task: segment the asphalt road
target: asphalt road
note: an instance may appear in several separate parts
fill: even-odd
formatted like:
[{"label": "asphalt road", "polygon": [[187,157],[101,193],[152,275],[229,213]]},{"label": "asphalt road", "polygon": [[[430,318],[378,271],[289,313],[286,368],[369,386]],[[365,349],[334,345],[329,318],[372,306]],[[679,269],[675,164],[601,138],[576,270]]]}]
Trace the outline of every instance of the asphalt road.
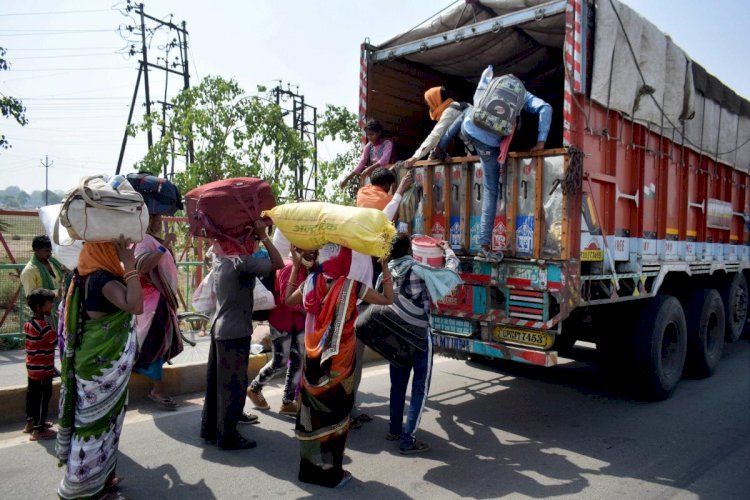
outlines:
[{"label": "asphalt road", "polygon": [[[177,413],[152,413],[152,408],[130,409],[121,441],[118,471],[125,479],[120,493],[131,499],[298,498],[326,495],[336,498],[447,498],[548,497],[661,499],[666,498],[750,499],[750,342],[728,345],[718,372],[708,380],[684,380],[673,397],[662,403],[636,402],[606,388],[591,366],[575,362],[549,370],[503,364],[501,368],[437,357],[430,396],[419,437],[433,445],[430,453],[405,458],[397,453],[397,444],[383,440],[387,429],[389,380],[387,364],[367,366],[362,385],[366,407],[375,420],[350,433],[346,465],[356,478],[345,489],[332,491],[296,482],[298,448],[292,432],[293,423],[272,412],[262,415],[260,424],[242,430],[259,443],[255,450],[227,452],[203,444],[198,436],[201,396],[189,398]],[[4,499],[53,499],[61,474],[52,455],[53,443],[31,443],[16,429],[0,429],[0,496]],[[278,378],[265,392],[274,411],[281,404]]]}]

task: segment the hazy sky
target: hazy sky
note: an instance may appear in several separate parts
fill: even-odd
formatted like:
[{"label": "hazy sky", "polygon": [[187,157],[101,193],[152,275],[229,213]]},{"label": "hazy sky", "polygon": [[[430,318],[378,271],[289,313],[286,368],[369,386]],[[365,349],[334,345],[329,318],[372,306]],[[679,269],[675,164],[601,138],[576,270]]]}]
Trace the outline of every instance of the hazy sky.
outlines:
[{"label": "hazy sky", "polygon": [[[28,109],[29,126],[22,128],[7,120],[0,121],[0,129],[13,144],[12,150],[0,151],[0,186],[17,185],[28,191],[44,188],[44,170],[39,163],[46,153],[55,164],[50,171],[50,189],[68,189],[82,175],[114,172],[137,71],[136,61],[116,52],[127,45],[116,29],[131,22],[116,9],[105,1],[0,1],[0,46],[7,47],[12,70],[0,73],[0,92],[22,98]],[[352,0],[184,1],[148,0],[145,12],[162,19],[172,12],[175,21],[185,20],[190,34],[190,69],[193,82],[209,74],[235,78],[249,92],[258,84],[273,86],[278,79],[297,85],[308,103],[323,108],[326,103],[345,105],[356,112],[358,87],[359,45],[367,36],[376,44],[408,29],[450,4],[450,0],[381,0],[375,3]],[[750,2],[739,0],[624,0],[669,34],[688,54],[740,94],[750,98],[750,57],[747,50]],[[124,165],[126,169],[145,154],[145,136],[129,141]],[[152,72],[152,101],[164,98],[164,78]],[[177,77],[170,77],[170,89],[177,90]],[[332,153],[324,146],[319,153],[324,159]],[[150,58],[159,52],[154,45]]]}]

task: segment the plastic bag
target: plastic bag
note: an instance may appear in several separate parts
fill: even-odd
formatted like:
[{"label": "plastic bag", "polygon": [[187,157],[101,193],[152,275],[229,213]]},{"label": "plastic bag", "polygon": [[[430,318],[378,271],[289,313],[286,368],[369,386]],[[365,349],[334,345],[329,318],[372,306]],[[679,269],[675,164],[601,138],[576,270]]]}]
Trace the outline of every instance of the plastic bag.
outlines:
[{"label": "plastic bag", "polygon": [[[216,308],[216,298],[214,284],[214,272],[210,271],[204,278],[193,293],[192,302],[193,309],[197,312],[211,316]],[[259,279],[256,278],[253,297],[253,311],[260,311],[273,309],[275,306],[274,294],[268,290]]]},{"label": "plastic bag", "polygon": [[395,228],[382,211],[374,209],[351,207],[319,202],[304,202],[278,206],[261,214],[270,217],[276,225],[293,245],[306,250],[317,249],[327,243],[334,243],[371,256],[382,257],[390,252],[391,241],[395,233]]},{"label": "plastic bag", "polygon": [[253,297],[253,312],[273,309],[275,306],[275,301],[273,293],[268,290],[259,279],[256,278]]},{"label": "plastic bag", "polygon": [[213,271],[210,271],[196,288],[193,294],[192,301],[192,305],[195,311],[201,313],[209,315],[215,311],[216,307],[216,298],[214,288],[214,275]]},{"label": "plastic bag", "polygon": [[53,255],[67,268],[72,270],[76,268],[78,264],[78,258],[82,250],[83,242],[78,240],[73,240],[69,235],[65,227],[60,226],[58,235],[60,244],[54,243],[54,230],[63,204],[56,204],[38,208],[39,217],[47,235],[51,239]]}]

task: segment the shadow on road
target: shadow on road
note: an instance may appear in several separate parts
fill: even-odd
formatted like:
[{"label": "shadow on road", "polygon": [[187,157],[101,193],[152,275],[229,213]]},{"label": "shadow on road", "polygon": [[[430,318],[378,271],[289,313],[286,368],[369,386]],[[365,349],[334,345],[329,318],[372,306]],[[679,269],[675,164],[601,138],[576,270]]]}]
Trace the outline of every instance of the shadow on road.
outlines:
[{"label": "shadow on road", "polygon": [[[684,379],[671,399],[661,402],[647,402],[630,399],[622,388],[611,389],[593,365],[576,362],[549,369],[510,363],[467,362],[468,371],[455,364],[435,366],[452,377],[451,388],[429,394],[426,413],[434,418],[443,434],[434,434],[420,430],[417,437],[431,444],[433,450],[420,457],[443,463],[429,468],[422,479],[454,493],[459,497],[492,498],[515,494],[536,498],[578,494],[591,485],[591,479],[598,476],[651,483],[713,497],[717,492],[695,482],[699,477],[722,460],[742,450],[750,437],[750,400],[748,390],[750,350],[745,342],[727,346],[722,364],[712,378],[700,380]],[[375,420],[367,432],[352,431],[349,446],[361,452],[376,454],[391,447],[397,457],[397,448],[383,439],[388,423],[388,398],[366,393],[365,400]],[[746,365],[742,382],[733,378],[736,373],[729,365],[739,366]],[[486,372],[498,373],[489,379]]]}]

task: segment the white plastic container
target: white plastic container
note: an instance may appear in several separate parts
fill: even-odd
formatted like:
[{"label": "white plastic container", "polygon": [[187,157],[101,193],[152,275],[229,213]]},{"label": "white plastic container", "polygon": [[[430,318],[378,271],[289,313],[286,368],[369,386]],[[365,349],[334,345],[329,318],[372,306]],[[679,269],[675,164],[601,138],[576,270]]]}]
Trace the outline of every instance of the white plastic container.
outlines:
[{"label": "white plastic container", "polygon": [[415,236],[412,240],[412,253],[415,260],[435,268],[440,268],[444,267],[444,253],[442,249],[437,246],[437,240],[427,236],[423,236]]}]

